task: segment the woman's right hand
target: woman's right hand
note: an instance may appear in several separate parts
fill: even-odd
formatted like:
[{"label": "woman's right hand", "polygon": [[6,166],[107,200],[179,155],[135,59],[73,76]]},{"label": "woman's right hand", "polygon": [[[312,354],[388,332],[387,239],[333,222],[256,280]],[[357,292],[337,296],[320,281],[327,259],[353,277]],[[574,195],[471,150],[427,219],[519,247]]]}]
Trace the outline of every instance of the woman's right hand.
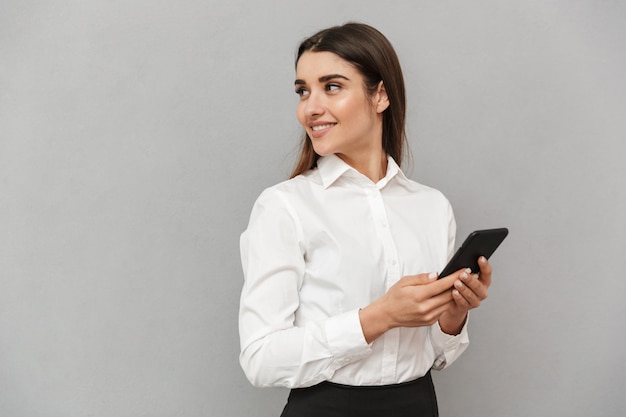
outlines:
[{"label": "woman's right hand", "polygon": [[383,296],[366,307],[360,310],[359,315],[361,325],[366,341],[370,343],[387,331],[396,327],[414,327],[429,326],[435,323],[444,312],[449,309],[453,300],[451,289],[461,270],[438,280],[436,274],[422,274],[403,277],[388,290]]}]

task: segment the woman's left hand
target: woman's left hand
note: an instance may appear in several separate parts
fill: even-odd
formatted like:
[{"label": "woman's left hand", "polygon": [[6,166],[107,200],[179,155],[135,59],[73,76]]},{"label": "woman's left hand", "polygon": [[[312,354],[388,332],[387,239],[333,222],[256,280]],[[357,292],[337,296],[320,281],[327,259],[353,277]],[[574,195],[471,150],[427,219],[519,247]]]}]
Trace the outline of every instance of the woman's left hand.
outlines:
[{"label": "woman's left hand", "polygon": [[485,257],[480,257],[479,262],[480,272],[477,274],[472,274],[464,271],[459,274],[459,279],[455,280],[452,292],[453,300],[449,309],[440,317],[439,322],[441,328],[445,333],[452,334],[458,334],[461,330],[466,320],[468,311],[475,308],[479,307],[482,301],[488,297],[488,289],[491,284],[491,280],[492,270],[491,266]]}]

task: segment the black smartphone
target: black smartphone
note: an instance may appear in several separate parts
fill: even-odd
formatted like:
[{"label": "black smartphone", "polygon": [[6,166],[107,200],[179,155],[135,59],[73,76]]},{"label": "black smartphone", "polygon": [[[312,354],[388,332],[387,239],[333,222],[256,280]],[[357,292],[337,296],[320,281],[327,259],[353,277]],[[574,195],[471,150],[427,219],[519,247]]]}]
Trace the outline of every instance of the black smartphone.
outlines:
[{"label": "black smartphone", "polygon": [[459,248],[439,275],[439,279],[463,268],[470,268],[474,274],[479,271],[478,260],[480,256],[484,256],[488,259],[492,255],[508,234],[508,228],[498,228],[494,229],[478,230],[470,234]]}]

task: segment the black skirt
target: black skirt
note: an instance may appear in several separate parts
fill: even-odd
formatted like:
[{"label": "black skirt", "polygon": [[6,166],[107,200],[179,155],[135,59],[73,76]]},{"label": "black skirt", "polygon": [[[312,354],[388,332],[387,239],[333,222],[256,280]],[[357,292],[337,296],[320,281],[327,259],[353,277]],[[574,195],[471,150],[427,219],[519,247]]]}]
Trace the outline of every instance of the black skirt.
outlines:
[{"label": "black skirt", "polygon": [[314,386],[306,388],[292,389],[281,417],[438,417],[438,410],[434,387],[430,372],[423,377],[416,380],[399,384],[379,386],[353,386],[324,382]]}]

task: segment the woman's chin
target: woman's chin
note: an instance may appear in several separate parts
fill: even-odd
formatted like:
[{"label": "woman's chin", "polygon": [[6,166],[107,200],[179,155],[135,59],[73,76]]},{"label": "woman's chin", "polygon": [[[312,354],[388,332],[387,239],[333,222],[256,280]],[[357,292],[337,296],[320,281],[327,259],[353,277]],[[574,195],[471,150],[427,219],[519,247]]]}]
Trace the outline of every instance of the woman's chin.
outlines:
[{"label": "woman's chin", "polygon": [[326,156],[335,153],[334,149],[329,147],[327,147],[317,146],[319,147],[313,146],[313,148],[316,154],[320,156]]}]

